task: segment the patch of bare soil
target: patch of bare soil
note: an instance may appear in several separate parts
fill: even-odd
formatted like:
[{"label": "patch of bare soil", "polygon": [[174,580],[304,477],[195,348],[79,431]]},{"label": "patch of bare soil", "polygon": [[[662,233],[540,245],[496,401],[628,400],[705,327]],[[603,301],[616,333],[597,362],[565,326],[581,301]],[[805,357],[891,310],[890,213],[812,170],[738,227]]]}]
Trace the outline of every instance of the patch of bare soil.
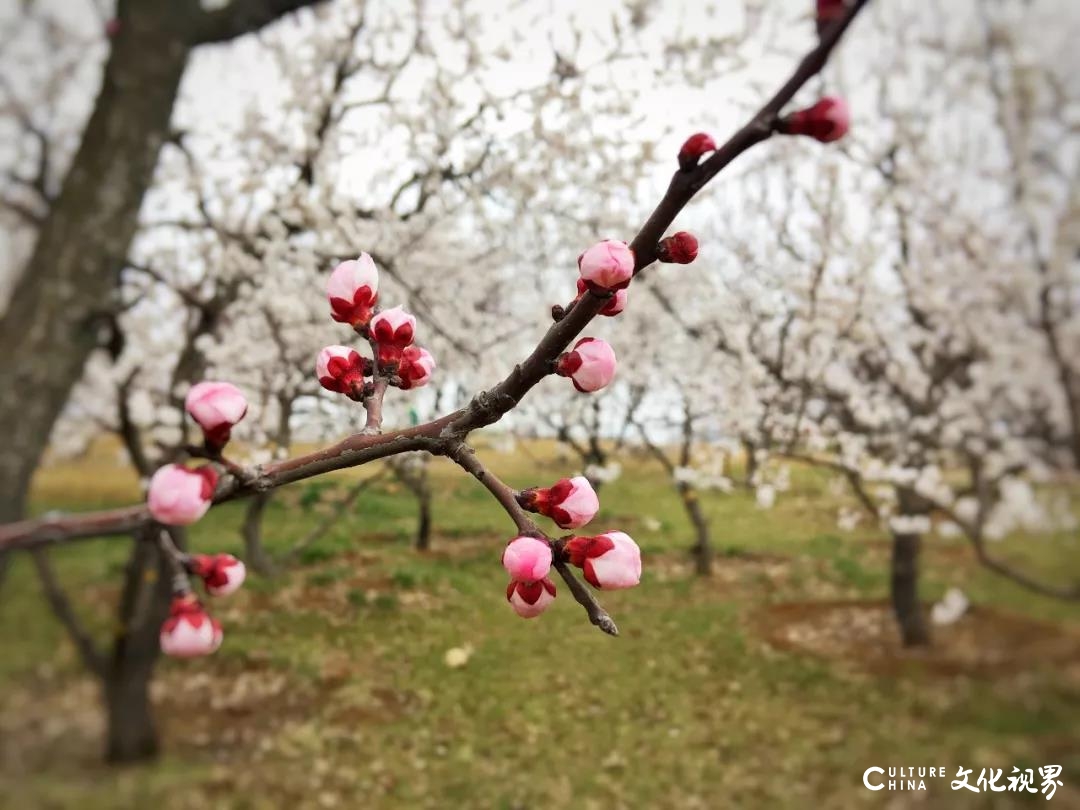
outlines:
[{"label": "patch of bare soil", "polygon": [[[227,760],[240,755],[287,724],[303,721],[331,701],[340,682],[329,671],[316,680],[292,678],[266,663],[254,660],[219,659],[196,672],[185,666],[164,667],[152,685],[152,701],[161,736],[172,750],[196,749],[211,752],[216,760]],[[0,711],[0,774],[43,772],[64,762],[75,770],[99,768],[104,745],[105,727],[99,685],[93,677],[64,675],[10,688]]]},{"label": "patch of bare soil", "polygon": [[1048,666],[1065,667],[1080,678],[1080,633],[1070,628],[981,606],[972,607],[959,621],[947,626],[932,626],[932,644],[922,648],[904,648],[901,643],[890,603],[876,600],[840,600],[776,604],[760,610],[753,618],[753,626],[770,645],[779,649],[847,662],[874,673],[888,674],[913,666],[938,675],[994,676]]},{"label": "patch of bare soil", "polygon": [[336,684],[322,679],[318,682],[290,678],[288,674],[258,661],[223,661],[219,664],[194,672],[187,668],[175,668],[165,673],[154,682],[154,701],[165,739],[176,749],[188,748],[212,750],[219,761],[247,750],[286,724],[310,717],[328,698]]}]

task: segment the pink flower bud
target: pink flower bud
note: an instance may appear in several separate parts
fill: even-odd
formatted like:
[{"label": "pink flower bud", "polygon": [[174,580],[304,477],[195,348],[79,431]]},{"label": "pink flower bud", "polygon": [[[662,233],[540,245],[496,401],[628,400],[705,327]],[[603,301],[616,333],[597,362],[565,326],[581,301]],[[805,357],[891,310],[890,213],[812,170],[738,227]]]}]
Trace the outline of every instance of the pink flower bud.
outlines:
[{"label": "pink flower bud", "polygon": [[641,568],[640,549],[632,539],[623,532],[613,531],[592,537],[573,537],[566,543],[564,550],[572,564],[582,568],[586,580],[596,587],[608,590],[622,589],[635,586],[640,582]]},{"label": "pink flower bud", "polygon": [[372,373],[371,364],[354,349],[343,346],[336,345],[326,347],[321,350],[317,358],[316,368],[317,376],[322,387],[334,392],[345,394],[355,400],[363,399],[364,377]]},{"label": "pink flower bud", "polygon": [[248,408],[248,404],[242,392],[232,384],[225,382],[201,382],[191,387],[185,399],[185,409],[202,428],[207,445],[219,450],[227,443],[230,437],[231,428],[243,418]]},{"label": "pink flower bud", "polygon": [[816,17],[817,29],[820,36],[828,26],[842,18],[846,12],[846,0],[817,0],[816,7]]},{"label": "pink flower bud", "polygon": [[504,551],[502,562],[512,580],[519,582],[535,582],[547,576],[552,562],[552,552],[548,543],[535,537],[527,536],[519,536],[510,542]]},{"label": "pink flower bud", "polygon": [[659,261],[667,263],[688,264],[696,259],[698,251],[698,240],[689,232],[681,231],[663,239],[659,244],[657,256]]},{"label": "pink flower bud", "polygon": [[192,555],[189,565],[191,572],[202,579],[208,593],[213,596],[228,596],[240,588],[246,577],[246,568],[243,562],[229,554],[218,554],[216,555]]},{"label": "pink flower bud", "polygon": [[344,261],[337,265],[329,277],[326,289],[332,312],[332,318],[336,321],[349,324],[355,328],[367,326],[371,319],[378,296],[378,271],[371,256],[362,252],[358,259]]},{"label": "pink flower bud", "polygon": [[160,467],[150,480],[147,502],[148,509],[155,520],[163,524],[179,526],[193,523],[200,519],[210,508],[218,477],[214,468],[206,465],[192,470],[174,463]]},{"label": "pink flower bud", "polygon": [[570,479],[562,479],[549,488],[537,488],[523,491],[518,499],[523,508],[550,517],[563,529],[574,529],[585,525],[594,518],[599,509],[598,498],[588,479],[581,475]]},{"label": "pink flower bud", "polygon": [[378,345],[378,360],[381,367],[388,367],[397,363],[401,358],[402,350],[413,343],[416,324],[415,317],[406,312],[399,306],[379,313],[372,319],[370,329],[371,335]]},{"label": "pink flower bud", "polygon": [[821,142],[831,142],[840,139],[849,131],[850,121],[849,109],[844,99],[830,96],[823,98],[810,108],[794,112],[778,122],[777,131],[782,133],[809,136]]},{"label": "pink flower bud", "polygon": [[430,379],[436,367],[435,359],[427,350],[421,347],[411,346],[402,350],[401,358],[399,362],[397,374],[401,381],[400,388],[406,390],[426,385]]},{"label": "pink flower bud", "polygon": [[632,280],[635,264],[634,254],[625,242],[614,240],[604,240],[594,245],[581,254],[578,259],[579,273],[589,288],[596,291],[624,289]]},{"label": "pink flower bud", "polygon": [[163,654],[175,657],[193,657],[211,654],[219,648],[224,638],[220,624],[209,616],[195,597],[191,593],[173,598],[169,616],[162,625],[159,637],[160,644]]},{"label": "pink flower bud", "polygon": [[679,167],[684,171],[694,168],[698,163],[701,156],[707,152],[716,150],[716,144],[712,137],[705,133],[697,133],[692,135],[684,142],[678,154]]},{"label": "pink flower bud", "polygon": [[616,359],[613,349],[605,340],[589,337],[580,339],[572,350],[561,355],[556,362],[556,374],[570,378],[579,392],[590,393],[602,389],[612,381],[616,370]]},{"label": "pink flower bud", "polygon": [[[628,289],[625,287],[616,291],[607,301],[604,307],[600,310],[599,315],[610,317],[617,315],[625,309],[628,297]],[[588,286],[584,279],[579,278],[577,282],[577,288],[578,294],[574,301],[579,300],[588,288]]]},{"label": "pink flower bud", "polygon": [[507,591],[507,600],[518,615],[523,618],[533,618],[543,613],[555,598],[557,592],[554,585],[549,579],[545,578],[534,582],[523,582],[515,581],[508,584]]}]

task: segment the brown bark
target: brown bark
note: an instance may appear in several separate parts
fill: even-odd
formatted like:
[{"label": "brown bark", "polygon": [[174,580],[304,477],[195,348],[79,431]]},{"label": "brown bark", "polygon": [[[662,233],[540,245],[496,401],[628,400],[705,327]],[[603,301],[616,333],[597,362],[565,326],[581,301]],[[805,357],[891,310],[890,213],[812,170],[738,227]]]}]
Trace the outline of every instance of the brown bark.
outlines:
[{"label": "brown bark", "polygon": [[429,458],[422,458],[414,467],[409,456],[392,459],[388,466],[395,476],[409,491],[416,498],[418,507],[416,532],[414,536],[414,548],[421,552],[430,550],[432,522],[432,492],[428,469]]},{"label": "brown bark", "polygon": [[107,722],[106,759],[114,763],[132,762],[153,758],[159,751],[158,732],[153,716],[149,693],[150,682],[160,653],[159,630],[168,613],[171,595],[170,570],[156,543],[137,537],[127,567],[118,613],[118,627],[114,640],[111,661],[104,677],[103,690]]},{"label": "brown bark", "polygon": [[168,136],[171,113],[190,50],[202,41],[221,41],[252,30],[311,0],[239,0],[229,4],[228,12],[203,13],[196,3],[156,0],[121,2],[116,9],[122,32],[113,39],[97,100],[61,189],[42,224],[35,247],[12,296],[0,326],[0,432],[7,438],[0,450],[0,522],[22,517],[32,475],[44,451],[52,428],[97,341],[98,326],[107,321],[114,291],[136,229],[142,199],[152,179],[159,151]]},{"label": "brown bark", "polygon": [[274,564],[266,552],[263,542],[262,534],[263,520],[266,508],[272,496],[272,492],[259,492],[254,495],[248,504],[241,531],[244,543],[245,555],[245,564],[257,573],[266,576],[272,575],[274,571]]},{"label": "brown bark", "polygon": [[904,646],[920,646],[930,643],[930,634],[918,596],[918,566],[921,543],[921,535],[894,533],[891,566],[890,591],[894,613],[900,632],[902,642]]},{"label": "brown bark", "polygon": [[430,551],[432,521],[431,498],[430,486],[426,486],[422,492],[418,495],[419,507],[417,533],[415,540],[415,548],[419,551]]},{"label": "brown bark", "polygon": [[712,552],[708,522],[701,507],[700,501],[695,490],[689,485],[685,483],[679,483],[678,489],[682,503],[694,529],[695,541],[691,551],[694,561],[696,574],[705,577],[710,576],[712,571]]}]

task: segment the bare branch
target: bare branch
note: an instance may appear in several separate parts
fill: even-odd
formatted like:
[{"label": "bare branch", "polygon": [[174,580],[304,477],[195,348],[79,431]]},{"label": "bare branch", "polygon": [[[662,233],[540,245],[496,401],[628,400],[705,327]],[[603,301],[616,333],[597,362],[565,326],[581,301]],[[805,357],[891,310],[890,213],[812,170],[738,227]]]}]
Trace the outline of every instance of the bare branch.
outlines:
[{"label": "bare branch", "polygon": [[54,614],[64,626],[76,647],[85,666],[101,677],[105,674],[104,660],[93,640],[83,627],[66,594],[56,577],[45,550],[38,548],[31,553],[44,594]]}]

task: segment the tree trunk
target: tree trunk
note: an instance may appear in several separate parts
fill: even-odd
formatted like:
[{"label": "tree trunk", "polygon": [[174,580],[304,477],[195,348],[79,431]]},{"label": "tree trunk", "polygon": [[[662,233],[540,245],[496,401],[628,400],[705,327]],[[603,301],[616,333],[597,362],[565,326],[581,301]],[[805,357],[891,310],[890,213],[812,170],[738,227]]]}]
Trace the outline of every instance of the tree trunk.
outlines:
[{"label": "tree trunk", "polygon": [[745,457],[745,469],[744,482],[746,487],[753,488],[753,482],[756,476],[758,468],[758,464],[756,454],[756,445],[752,442],[743,439],[742,444]]},{"label": "tree trunk", "polygon": [[709,526],[696,493],[693,488],[684,483],[680,483],[678,489],[685,510],[694,528],[695,534],[695,542],[691,550],[695,565],[695,571],[697,575],[707,577],[711,575],[712,552]]},{"label": "tree trunk", "polygon": [[320,0],[236,0],[215,11],[203,11],[197,3],[172,0],[119,0],[116,10],[120,33],[113,38],[96,101],[71,164],[37,236],[34,249],[15,286],[0,327],[0,433],[8,438],[0,449],[0,524],[23,517],[31,478],[47,444],[53,425],[98,341],[99,328],[108,325],[113,296],[137,226],[143,198],[152,181],[159,151],[169,134],[171,114],[190,50],[200,43],[222,42],[258,29],[289,12]]},{"label": "tree trunk", "polygon": [[430,549],[432,520],[431,509],[431,495],[430,488],[425,479],[425,484],[422,490],[418,495],[419,501],[419,512],[417,533],[415,541],[415,547],[418,551],[425,552]]},{"label": "tree trunk", "polygon": [[918,598],[918,563],[921,541],[920,534],[898,534],[893,535],[893,543],[891,567],[891,598],[902,641],[904,647],[927,645],[930,640],[929,630]]},{"label": "tree trunk", "polygon": [[37,238],[36,246],[14,291],[0,329],[0,432],[8,437],[0,453],[0,522],[21,517],[32,474],[42,455],[54,423],[97,340],[97,328],[107,310],[137,224],[142,197],[150,184],[160,148],[167,137],[171,112],[190,48],[169,11],[187,4],[161,3],[130,3],[123,16],[124,33],[114,39],[96,103],[68,173]]},{"label": "tree trunk", "polygon": [[274,563],[266,553],[262,539],[262,529],[265,510],[271,499],[271,492],[261,492],[255,494],[249,501],[241,531],[243,536],[245,551],[245,564],[261,575],[268,576],[274,573]]},{"label": "tree trunk", "polygon": [[[158,735],[149,695],[149,687],[160,652],[159,641],[160,626],[168,614],[172,588],[168,564],[151,538],[145,537],[137,540],[127,567],[118,615],[119,627],[114,642],[112,659],[106,673],[103,689],[107,720],[106,760],[113,763],[141,761],[155,757],[159,751]],[[147,571],[154,571],[151,577],[146,577]]]},{"label": "tree trunk", "polygon": [[124,763],[141,761],[155,758],[159,752],[159,741],[149,696],[150,674],[136,670],[111,673],[104,690],[107,713],[107,739],[106,760],[112,763]]}]

